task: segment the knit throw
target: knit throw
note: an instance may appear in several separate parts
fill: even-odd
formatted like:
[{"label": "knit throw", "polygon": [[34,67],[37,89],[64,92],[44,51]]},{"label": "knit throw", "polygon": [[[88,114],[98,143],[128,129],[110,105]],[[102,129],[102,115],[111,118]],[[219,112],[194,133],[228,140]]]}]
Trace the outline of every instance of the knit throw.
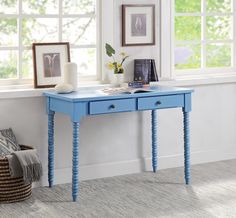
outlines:
[{"label": "knit throw", "polygon": [[31,183],[37,181],[39,181],[42,175],[43,170],[42,169],[42,165],[38,156],[36,149],[31,149],[33,150],[27,150],[17,151],[8,156],[6,157],[8,157],[10,172],[11,177],[16,178],[14,177],[19,177],[23,176],[23,179],[25,183]]}]

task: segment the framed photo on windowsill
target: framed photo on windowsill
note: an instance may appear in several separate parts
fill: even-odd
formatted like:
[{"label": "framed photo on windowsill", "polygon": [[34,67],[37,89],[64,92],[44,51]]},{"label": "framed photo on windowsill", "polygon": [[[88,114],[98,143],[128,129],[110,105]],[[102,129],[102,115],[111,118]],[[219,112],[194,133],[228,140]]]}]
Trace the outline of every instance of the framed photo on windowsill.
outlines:
[{"label": "framed photo on windowsill", "polygon": [[155,6],[156,5],[153,4],[149,5],[122,5],[122,46],[134,46],[155,45]]},{"label": "framed photo on windowsill", "polygon": [[33,54],[34,76],[34,87],[37,88],[44,88],[53,87],[57,84],[62,82],[64,65],[65,63],[70,62],[70,49],[69,42],[60,42],[56,43],[33,43],[32,46]]}]

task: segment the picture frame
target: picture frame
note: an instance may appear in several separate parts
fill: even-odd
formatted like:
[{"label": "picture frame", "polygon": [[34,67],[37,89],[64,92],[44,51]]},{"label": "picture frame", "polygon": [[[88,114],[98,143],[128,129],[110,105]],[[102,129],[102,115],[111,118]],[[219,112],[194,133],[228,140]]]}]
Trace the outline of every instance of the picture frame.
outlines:
[{"label": "picture frame", "polygon": [[55,85],[61,83],[63,78],[63,73],[64,65],[66,62],[70,62],[70,47],[69,42],[57,42],[53,43],[33,43],[32,46],[33,57],[34,77],[34,87],[37,88],[46,88],[55,87]]},{"label": "picture frame", "polygon": [[155,45],[155,5],[153,4],[129,4],[127,5],[122,5],[122,46],[140,46]]}]

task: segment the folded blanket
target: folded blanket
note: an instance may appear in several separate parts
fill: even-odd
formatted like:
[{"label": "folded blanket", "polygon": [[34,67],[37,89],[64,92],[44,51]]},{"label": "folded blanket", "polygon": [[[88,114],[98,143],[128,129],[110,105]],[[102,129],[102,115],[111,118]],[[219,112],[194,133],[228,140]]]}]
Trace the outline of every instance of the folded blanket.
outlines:
[{"label": "folded blanket", "polygon": [[16,178],[14,177],[19,177],[23,176],[23,180],[27,183],[32,183],[32,182],[40,180],[40,179],[42,175],[42,165],[37,154],[36,149],[31,149],[33,150],[27,150],[17,151],[7,156],[9,163],[10,173],[11,177]]},{"label": "folded blanket", "polygon": [[19,161],[17,157],[12,155],[8,155],[5,157],[7,157],[9,164],[9,168],[11,177],[13,178],[22,177],[23,175],[23,171]]}]

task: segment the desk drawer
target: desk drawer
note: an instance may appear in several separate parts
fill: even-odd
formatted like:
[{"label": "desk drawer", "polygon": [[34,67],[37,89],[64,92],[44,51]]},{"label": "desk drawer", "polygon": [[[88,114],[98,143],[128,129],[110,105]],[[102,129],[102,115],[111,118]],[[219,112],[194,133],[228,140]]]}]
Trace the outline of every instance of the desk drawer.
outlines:
[{"label": "desk drawer", "polygon": [[156,109],[167,108],[181,107],[184,106],[184,95],[172,95],[170,96],[163,96],[155,97],[139,98],[138,101],[138,110]]},{"label": "desk drawer", "polygon": [[91,102],[90,105],[90,114],[103,114],[108,113],[123,112],[132,111],[136,110],[136,100],[134,99],[122,99],[120,100],[109,100],[105,101]]}]

